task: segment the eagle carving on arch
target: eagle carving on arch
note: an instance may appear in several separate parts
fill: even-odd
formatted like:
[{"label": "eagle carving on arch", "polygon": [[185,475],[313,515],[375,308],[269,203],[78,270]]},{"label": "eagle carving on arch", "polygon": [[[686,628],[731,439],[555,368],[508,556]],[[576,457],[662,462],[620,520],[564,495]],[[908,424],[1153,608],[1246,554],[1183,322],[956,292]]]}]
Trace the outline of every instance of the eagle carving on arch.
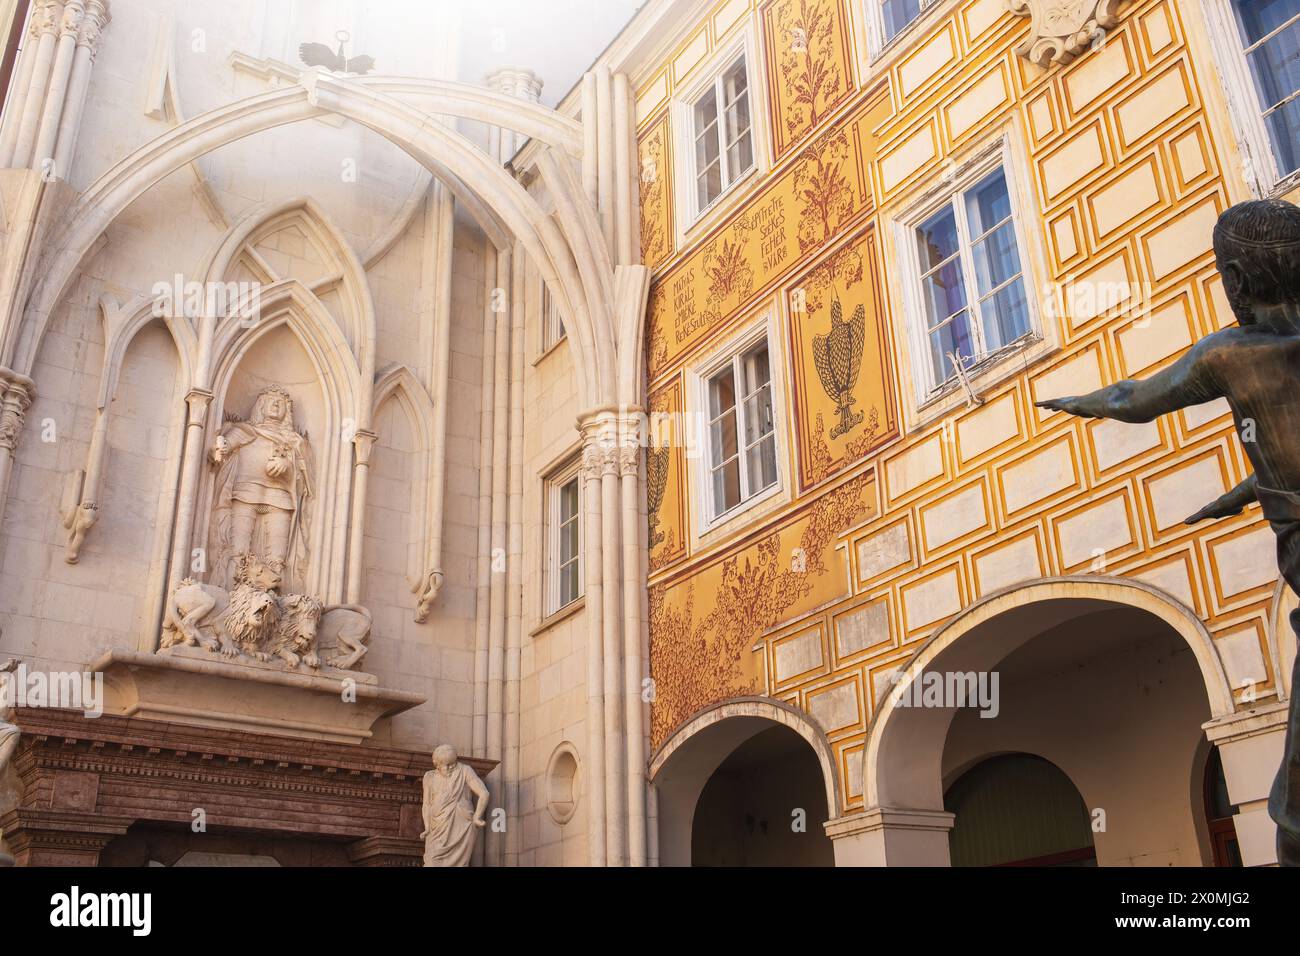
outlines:
[{"label": "eagle carving on arch", "polygon": [[365,55],[348,58],[344,52],[346,43],[350,40],[350,34],[346,31],[339,31],[335,34],[339,44],[336,52],[325,44],[314,42],[299,44],[299,55],[302,62],[309,67],[324,67],[332,72],[348,74],[365,74],[374,69],[375,63],[373,57]]}]

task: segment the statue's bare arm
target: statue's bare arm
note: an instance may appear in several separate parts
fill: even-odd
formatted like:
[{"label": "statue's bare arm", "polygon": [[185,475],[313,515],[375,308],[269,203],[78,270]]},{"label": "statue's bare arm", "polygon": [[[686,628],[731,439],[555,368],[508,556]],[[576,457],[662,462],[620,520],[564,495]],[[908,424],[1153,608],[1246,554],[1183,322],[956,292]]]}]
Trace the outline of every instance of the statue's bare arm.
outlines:
[{"label": "statue's bare arm", "polygon": [[1213,335],[1201,342],[1171,366],[1145,380],[1124,380],[1085,395],[1044,400],[1036,403],[1040,407],[1088,418],[1105,418],[1134,423],[1147,423],[1162,415],[1189,406],[1204,403],[1223,396],[1211,368]]},{"label": "statue's bare arm", "polygon": [[477,799],[474,815],[474,824],[480,827],[485,826],[485,815],[489,799],[489,792],[482,780],[473,769],[467,765],[469,786]]},{"label": "statue's bare arm", "polygon": [[1191,525],[1207,519],[1218,519],[1240,514],[1243,509],[1257,500],[1256,485],[1256,478],[1253,474],[1237,486],[1187,519],[1185,523]]}]

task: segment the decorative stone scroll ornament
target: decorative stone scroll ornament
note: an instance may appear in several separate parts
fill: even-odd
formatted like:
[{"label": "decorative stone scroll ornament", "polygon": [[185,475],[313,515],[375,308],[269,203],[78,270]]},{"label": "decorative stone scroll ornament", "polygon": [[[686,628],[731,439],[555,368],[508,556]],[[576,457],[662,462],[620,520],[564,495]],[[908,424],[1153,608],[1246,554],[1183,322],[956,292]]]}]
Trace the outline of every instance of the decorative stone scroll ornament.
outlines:
[{"label": "decorative stone scroll ornament", "polygon": [[1015,49],[1017,53],[1045,70],[1054,63],[1066,66],[1089,48],[1105,40],[1106,31],[1119,25],[1117,10],[1123,0],[1008,0],[1009,9],[1013,14],[1032,17],[1030,37]]},{"label": "decorative stone scroll ornament", "polygon": [[485,815],[490,793],[472,766],[459,762],[455,748],[445,744],[435,748],[432,759],[434,769],[425,773],[423,780],[422,818],[424,829],[420,836],[425,840],[424,867],[468,867],[479,829],[485,826]]},{"label": "decorative stone scroll ornament", "polygon": [[[1177,410],[1223,398],[1229,402],[1245,453],[1255,471],[1246,480],[1187,519],[1188,524],[1240,514],[1246,506],[1257,501],[1275,533],[1280,572],[1293,591],[1300,595],[1300,385],[1296,371],[1300,366],[1300,207],[1278,200],[1244,202],[1223,212],[1212,235],[1217,264],[1237,324],[1203,337],[1173,365],[1144,380],[1124,380],[1085,395],[1039,401],[1038,406],[1087,418],[1105,418],[1141,424]],[[1277,827],[1277,859],[1282,866],[1300,866],[1300,695],[1294,692],[1300,670],[1299,657],[1293,675],[1283,758],[1269,797],[1268,810]],[[1300,610],[1291,613],[1290,624],[1300,640]]]}]

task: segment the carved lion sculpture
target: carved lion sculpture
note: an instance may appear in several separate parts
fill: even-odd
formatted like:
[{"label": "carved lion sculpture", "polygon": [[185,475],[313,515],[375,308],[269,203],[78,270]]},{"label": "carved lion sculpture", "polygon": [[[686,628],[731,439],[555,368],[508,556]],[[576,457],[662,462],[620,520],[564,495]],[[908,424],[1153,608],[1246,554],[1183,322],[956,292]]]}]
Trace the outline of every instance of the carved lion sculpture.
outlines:
[{"label": "carved lion sculpture", "polygon": [[182,582],[168,599],[161,643],[163,649],[180,643],[220,652],[224,657],[235,658],[247,652],[263,662],[271,656],[265,650],[276,631],[279,618],[279,606],[275,592],[280,583],[280,575],[271,567],[253,558],[241,557],[236,570],[236,585],[233,591],[187,579]]},{"label": "carved lion sculpture", "polygon": [[317,652],[318,632],[323,610],[321,602],[311,596],[302,594],[289,594],[279,600],[279,624],[270,647],[271,653],[292,668],[296,668],[300,662],[314,669],[320,667],[321,661]]},{"label": "carved lion sculpture", "polygon": [[[367,652],[371,628],[371,616],[369,611],[361,605],[331,605],[323,610],[317,630],[319,651],[328,665],[342,669],[352,669]],[[325,656],[332,651],[336,651],[330,656]]]}]

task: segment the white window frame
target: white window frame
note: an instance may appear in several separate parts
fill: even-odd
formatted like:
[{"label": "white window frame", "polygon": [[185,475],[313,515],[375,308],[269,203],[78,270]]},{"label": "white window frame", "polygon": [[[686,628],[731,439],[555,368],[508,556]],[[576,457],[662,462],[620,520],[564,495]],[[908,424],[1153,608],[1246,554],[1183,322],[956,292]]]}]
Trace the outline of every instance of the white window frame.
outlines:
[{"label": "white window frame", "polygon": [[[688,369],[689,393],[697,410],[699,455],[695,459],[694,497],[696,506],[693,512],[701,516],[699,537],[728,524],[762,503],[784,494],[786,489],[785,401],[782,354],[777,346],[778,340],[774,312],[768,314],[733,338],[694,368]],[[712,484],[712,452],[710,428],[709,381],[713,376],[761,343],[767,346],[773,415],[773,431],[776,471],[776,482],[741,501],[723,513],[715,513]],[[743,444],[743,422],[738,419],[738,433]],[[737,407],[744,399],[737,393]]]},{"label": "white window frame", "polygon": [[[547,478],[545,484],[545,509],[546,560],[544,579],[544,618],[560,613],[582,600],[585,595],[584,547],[585,541],[584,489],[580,469],[580,460],[574,460]],[[576,518],[578,533],[577,550],[575,560],[577,567],[577,594],[573,599],[562,601],[560,593],[560,491],[575,480],[577,484],[577,507]]]},{"label": "white window frame", "polygon": [[1228,101],[1230,121],[1243,156],[1243,176],[1254,195],[1259,198],[1275,198],[1300,187],[1300,170],[1285,174],[1281,171],[1263,115],[1264,108],[1249,67],[1232,0],[1203,0],[1212,44]]},{"label": "white window frame", "polygon": [[[672,107],[674,168],[682,173],[673,177],[678,215],[676,227],[678,247],[683,249],[688,235],[712,221],[731,205],[731,200],[743,192],[743,184],[751,183],[767,172],[769,149],[766,100],[766,79],[754,41],[754,31],[751,25],[725,46],[716,51],[707,61],[693,69],[694,79],[675,93]],[[749,169],[735,177],[707,207],[699,208],[696,184],[694,106],[710,87],[718,89],[723,74],[742,57],[745,63],[753,161]],[[719,123],[724,122],[720,111]]]},{"label": "white window frame", "polygon": [[905,26],[893,37],[887,39],[883,8],[886,0],[858,0],[864,7],[864,19],[868,38],[869,62],[873,63],[896,45],[905,41],[906,37],[938,7],[946,0],[921,0],[921,8],[917,16]]},{"label": "white window frame", "polygon": [[[975,153],[964,163],[949,169],[942,182],[919,197],[895,223],[895,240],[902,271],[906,329],[917,408],[923,408],[963,388],[955,374],[942,382],[933,382],[927,312],[922,292],[922,266],[915,236],[921,224],[1000,167],[1006,178],[1025,291],[1030,331],[1014,343],[990,353],[983,353],[965,368],[967,380],[973,382],[990,375],[1006,361],[1022,355],[1044,341],[1043,326],[1036,289],[1034,265],[1026,235],[1026,216],[1008,138],[1004,136]],[[978,296],[964,214],[956,216],[961,245],[963,274],[971,307],[974,313]],[[984,333],[982,318],[972,314],[972,324],[981,343]]]}]

